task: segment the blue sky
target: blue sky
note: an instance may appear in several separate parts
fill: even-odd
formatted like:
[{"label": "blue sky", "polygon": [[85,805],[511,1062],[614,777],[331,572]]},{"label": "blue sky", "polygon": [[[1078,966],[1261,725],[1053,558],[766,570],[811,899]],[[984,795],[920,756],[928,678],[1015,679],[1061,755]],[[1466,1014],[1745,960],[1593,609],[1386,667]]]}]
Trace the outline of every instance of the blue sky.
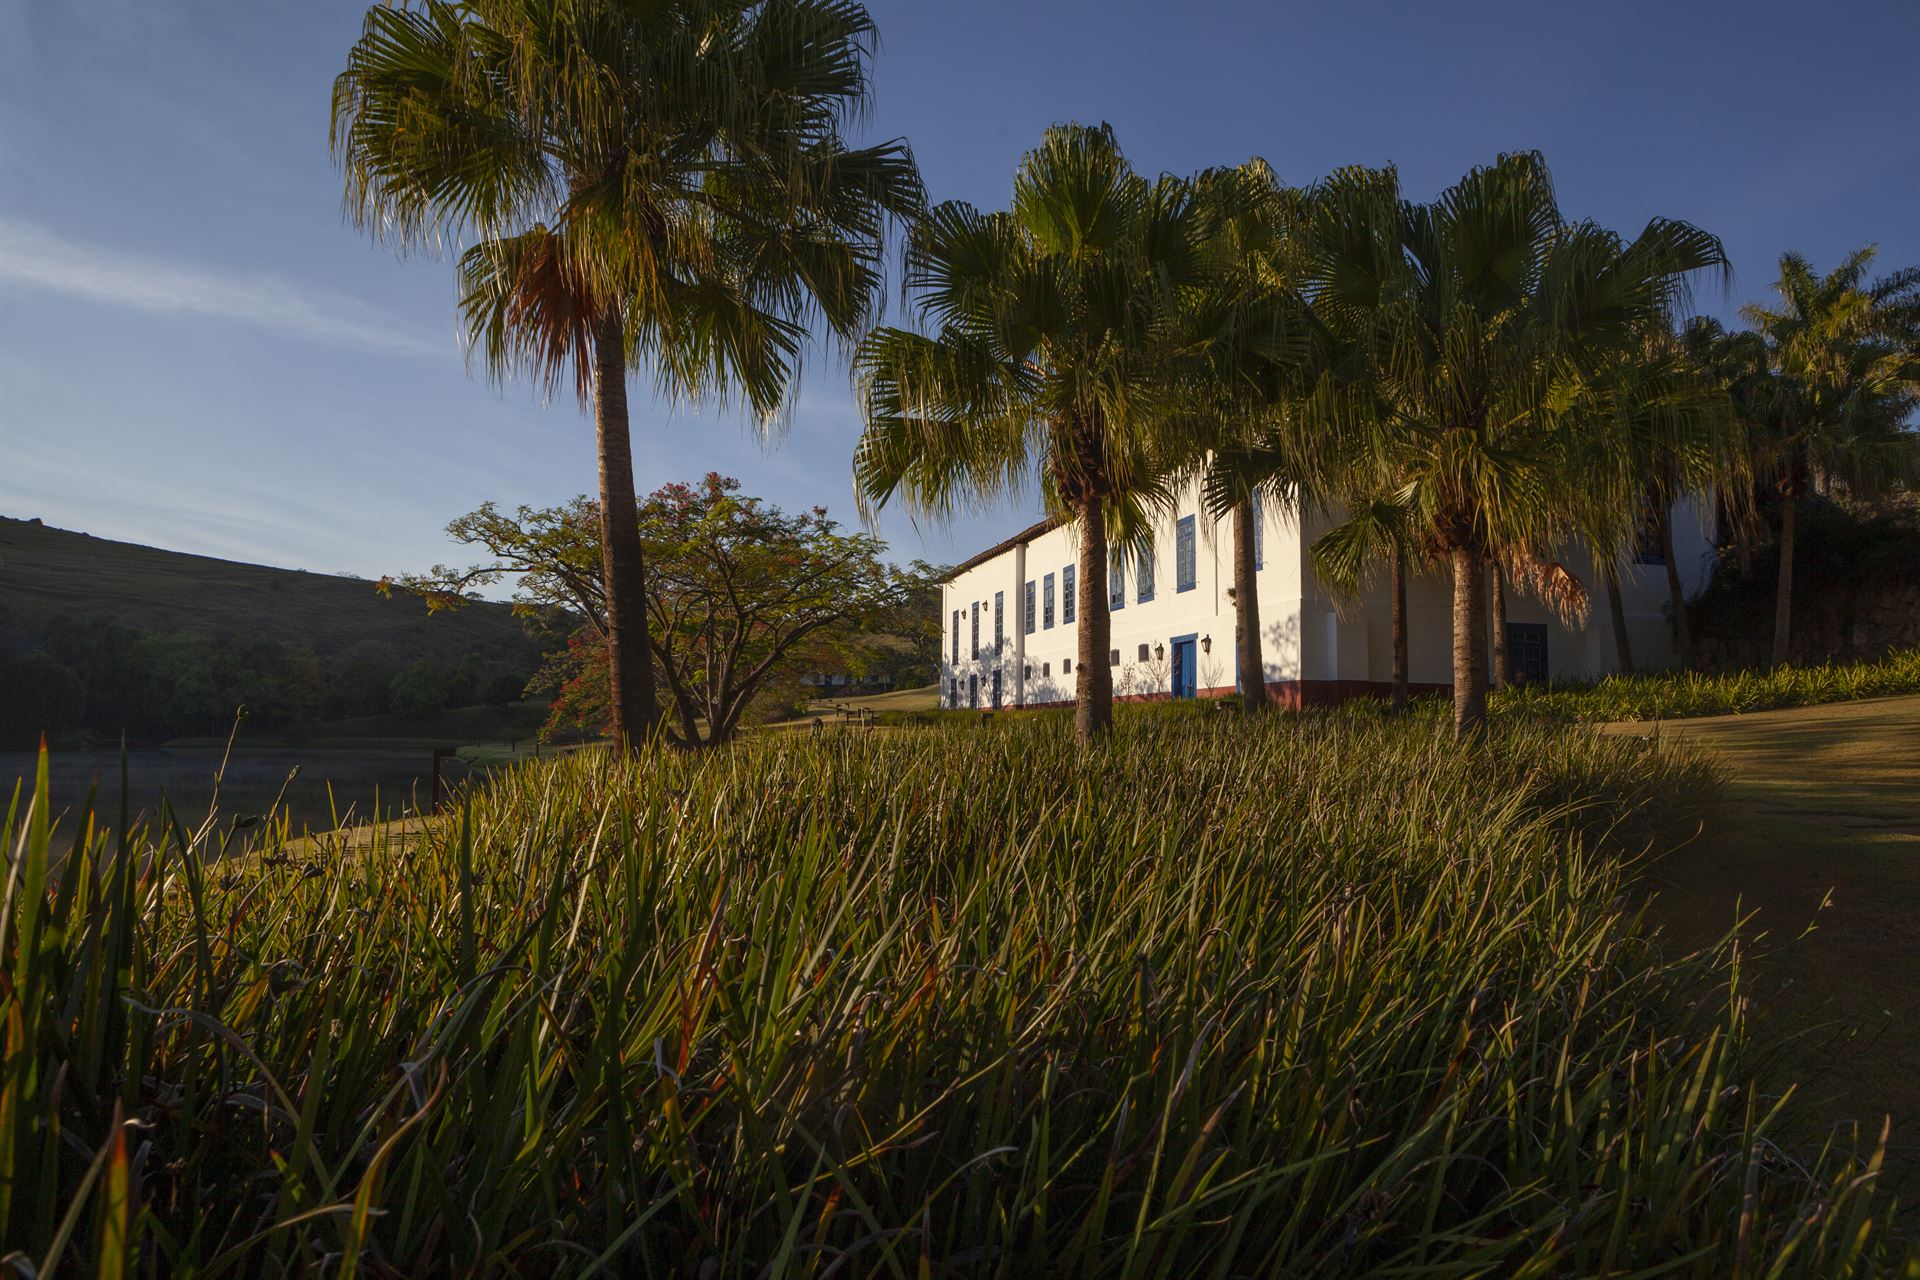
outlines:
[{"label": "blue sky", "polygon": [[[484,499],[548,504],[593,487],[591,423],[568,398],[545,403],[527,386],[494,387],[466,367],[455,334],[451,265],[431,258],[401,262],[343,223],[327,145],[327,93],[365,10],[352,0],[0,0],[0,513],[183,550],[371,576],[456,557],[440,528]],[[1301,184],[1340,164],[1397,162],[1409,193],[1424,198],[1501,150],[1540,148],[1552,163],[1564,210],[1633,233],[1655,214],[1691,220],[1724,237],[1736,277],[1700,303],[1723,315],[1766,292],[1779,251],[1797,247],[1823,266],[1860,243],[1878,242],[1886,268],[1920,262],[1920,123],[1911,50],[1920,47],[1920,3],[1851,3],[1441,4],[870,0],[882,33],[872,133],[909,137],[934,197],[1004,204],[1017,158],[1054,120],[1109,120],[1140,169],[1185,171],[1260,155]],[[737,419],[634,400],[636,475],[641,489],[719,469],[785,506],[821,504],[853,523],[848,461],[859,427],[843,365],[817,350],[785,438],[768,448]],[[883,511],[878,528],[899,555],[958,560],[1030,515],[1033,500],[928,526]]]}]

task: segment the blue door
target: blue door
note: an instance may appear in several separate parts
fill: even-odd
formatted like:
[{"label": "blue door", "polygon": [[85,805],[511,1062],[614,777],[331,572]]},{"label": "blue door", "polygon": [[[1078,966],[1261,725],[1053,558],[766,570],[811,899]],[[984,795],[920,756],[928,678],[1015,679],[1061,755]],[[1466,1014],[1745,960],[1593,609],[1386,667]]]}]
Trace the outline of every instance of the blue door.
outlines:
[{"label": "blue door", "polygon": [[1171,686],[1172,696],[1177,699],[1192,698],[1197,695],[1196,674],[1196,635],[1189,635],[1172,639]]}]

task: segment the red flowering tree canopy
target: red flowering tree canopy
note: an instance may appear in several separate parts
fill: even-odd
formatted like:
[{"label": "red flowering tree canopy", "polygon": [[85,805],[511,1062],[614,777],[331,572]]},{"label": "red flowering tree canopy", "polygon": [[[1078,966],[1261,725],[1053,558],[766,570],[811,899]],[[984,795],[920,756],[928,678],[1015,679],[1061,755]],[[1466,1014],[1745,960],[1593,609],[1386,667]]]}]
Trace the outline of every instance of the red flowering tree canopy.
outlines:
[{"label": "red flowering tree canopy", "polygon": [[[843,531],[822,506],[794,513],[740,492],[739,481],[712,472],[697,483],[665,484],[639,503],[650,640],[656,678],[676,713],[679,738],[689,743],[723,741],[733,735],[752,701],[776,677],[803,668],[860,664],[860,649],[877,633],[899,632],[911,602],[924,595],[925,566],[901,571],[882,560],[885,544],[868,534]],[[460,570],[439,564],[427,574],[402,576],[382,584],[422,594],[434,608],[452,607],[474,598],[480,588],[512,582],[515,604],[532,613],[566,612],[580,619],[578,633],[553,660],[557,717],[590,726],[596,722],[595,695],[604,701],[604,617],[597,508],[582,496],[562,506],[506,512],[490,502],[447,526],[456,541],[486,550],[485,561]]]}]

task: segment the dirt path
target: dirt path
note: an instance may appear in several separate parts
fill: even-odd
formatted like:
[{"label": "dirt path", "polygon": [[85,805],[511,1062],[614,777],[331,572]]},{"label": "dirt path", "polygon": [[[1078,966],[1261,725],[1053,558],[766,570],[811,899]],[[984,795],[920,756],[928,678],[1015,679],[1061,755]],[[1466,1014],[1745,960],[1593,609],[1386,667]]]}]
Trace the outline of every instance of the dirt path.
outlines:
[{"label": "dirt path", "polygon": [[1791,1035],[1783,1070],[1800,1081],[1806,1122],[1833,1126],[1851,1118],[1877,1129],[1880,1116],[1893,1116],[1888,1173],[1905,1200],[1920,1199],[1920,696],[1646,725],[1618,724],[1613,732],[1681,737],[1716,752],[1732,774],[1726,813],[1709,840],[1666,861],[1653,873],[1660,890],[1654,909],[1672,936],[1692,944],[1724,931],[1742,910],[1757,913],[1752,927],[1767,931],[1748,974],[1749,988],[1764,1016],[1761,1026]]}]

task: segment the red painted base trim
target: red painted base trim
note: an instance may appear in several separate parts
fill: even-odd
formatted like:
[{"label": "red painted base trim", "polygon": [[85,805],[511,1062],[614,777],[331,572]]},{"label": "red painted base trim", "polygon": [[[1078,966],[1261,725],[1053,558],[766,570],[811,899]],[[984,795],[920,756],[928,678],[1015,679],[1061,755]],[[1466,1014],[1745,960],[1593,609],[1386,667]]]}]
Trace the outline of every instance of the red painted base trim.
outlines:
[{"label": "red painted base trim", "polygon": [[[1269,700],[1283,707],[1332,706],[1354,698],[1366,698],[1383,701],[1391,699],[1393,688],[1391,682],[1359,680],[1295,680],[1270,682],[1266,686]],[[1409,695],[1451,693],[1452,685],[1409,682]]]},{"label": "red painted base trim", "polygon": [[[1392,693],[1392,683],[1362,680],[1286,680],[1267,682],[1266,689],[1269,702],[1282,708],[1327,707],[1355,698],[1367,698],[1380,701],[1390,700]],[[1452,688],[1450,684],[1409,682],[1409,695],[1449,694]],[[1164,702],[1172,700],[1170,693],[1159,692],[1148,694],[1115,694],[1114,702]],[[1239,690],[1232,685],[1201,689],[1196,697],[1203,700],[1238,697]],[[1074,706],[1072,699],[1006,707],[1010,710],[1039,710]]]}]

